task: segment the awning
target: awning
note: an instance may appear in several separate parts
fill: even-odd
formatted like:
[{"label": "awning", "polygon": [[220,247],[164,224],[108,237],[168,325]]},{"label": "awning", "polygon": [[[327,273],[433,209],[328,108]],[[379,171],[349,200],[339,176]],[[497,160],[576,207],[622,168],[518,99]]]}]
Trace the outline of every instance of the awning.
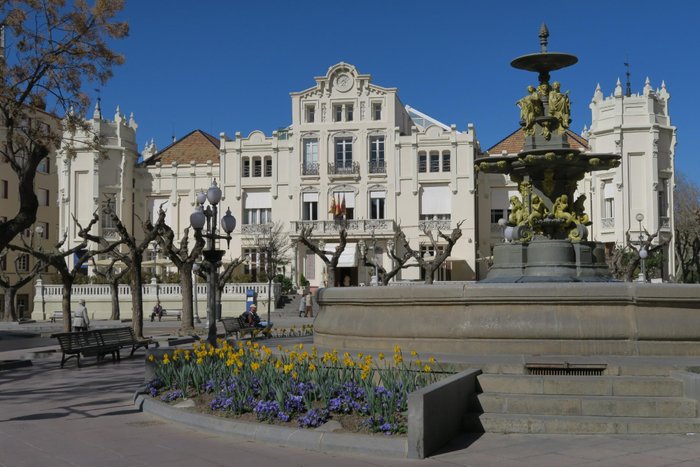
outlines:
[{"label": "awning", "polygon": [[[337,267],[357,267],[357,251],[356,244],[352,243],[347,243],[343,251],[340,256]],[[325,252],[334,252],[339,243],[327,243],[325,247]],[[327,258],[330,260],[333,256],[333,254],[326,254]]]}]

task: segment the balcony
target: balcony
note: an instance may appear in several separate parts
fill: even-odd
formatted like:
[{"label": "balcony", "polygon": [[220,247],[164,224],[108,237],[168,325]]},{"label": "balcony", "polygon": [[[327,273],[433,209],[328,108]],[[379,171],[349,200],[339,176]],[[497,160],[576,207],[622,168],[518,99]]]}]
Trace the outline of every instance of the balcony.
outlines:
[{"label": "balcony", "polygon": [[385,161],[382,160],[378,161],[370,161],[369,166],[369,173],[372,174],[386,174],[386,166]]},{"label": "balcony", "polygon": [[[395,221],[390,219],[372,220],[362,219],[364,220],[349,220],[345,221],[347,228],[348,235],[351,237],[357,237],[369,235],[373,232],[377,235],[393,235],[395,226]],[[290,235],[294,236],[299,234],[303,228],[313,225],[313,236],[337,236],[343,221],[329,220],[311,220],[309,221],[292,221],[292,226]]]},{"label": "balcony", "polygon": [[331,163],[328,164],[328,174],[332,176],[341,176],[358,177],[360,172],[359,162],[353,161],[348,161],[341,163],[337,164]]},{"label": "balcony", "polygon": [[602,230],[613,230],[615,227],[615,219],[613,218],[602,218],[601,221],[601,226]]},{"label": "balcony", "polygon": [[419,229],[423,231],[436,231],[438,230],[443,231],[451,229],[451,219],[433,219],[431,220],[419,220]]},{"label": "balcony", "polygon": [[320,172],[320,167],[319,163],[315,162],[313,163],[303,163],[301,168],[303,177],[304,176],[318,176]]},{"label": "balcony", "polygon": [[241,227],[241,235],[253,235],[269,234],[272,228],[273,224],[271,223],[265,223],[261,224],[243,224]]}]

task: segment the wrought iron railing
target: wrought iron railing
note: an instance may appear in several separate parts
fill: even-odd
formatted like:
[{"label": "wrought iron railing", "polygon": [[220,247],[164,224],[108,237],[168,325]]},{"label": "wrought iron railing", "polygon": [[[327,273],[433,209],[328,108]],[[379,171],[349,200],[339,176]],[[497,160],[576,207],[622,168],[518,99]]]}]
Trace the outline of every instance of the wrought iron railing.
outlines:
[{"label": "wrought iron railing", "polygon": [[371,161],[369,164],[369,173],[374,174],[385,174],[386,172],[386,165],[384,161]]},{"label": "wrought iron railing", "polygon": [[302,166],[302,175],[319,175],[319,170],[320,166],[318,162],[315,162],[311,163],[303,163]]},{"label": "wrought iron railing", "polygon": [[241,233],[244,235],[249,235],[268,234],[270,233],[273,225],[272,223],[265,223],[261,224],[243,224],[241,227]]},{"label": "wrought iron railing", "polygon": [[438,230],[449,230],[451,227],[451,220],[447,219],[448,220],[433,219],[435,220],[419,220],[419,230],[431,230],[433,231]]},{"label": "wrought iron railing", "polygon": [[321,220],[305,221],[292,221],[292,232],[299,233],[305,227],[313,226],[313,234],[335,233],[339,232],[344,222],[348,233],[354,233],[363,232],[379,234],[386,234],[393,233],[395,224],[394,220],[387,219],[377,220],[371,220],[364,219],[360,220],[331,220],[325,221]]},{"label": "wrought iron railing", "polygon": [[354,175],[359,174],[359,163],[355,161],[353,162],[344,162],[339,164],[331,163],[328,164],[328,173],[332,175]]}]

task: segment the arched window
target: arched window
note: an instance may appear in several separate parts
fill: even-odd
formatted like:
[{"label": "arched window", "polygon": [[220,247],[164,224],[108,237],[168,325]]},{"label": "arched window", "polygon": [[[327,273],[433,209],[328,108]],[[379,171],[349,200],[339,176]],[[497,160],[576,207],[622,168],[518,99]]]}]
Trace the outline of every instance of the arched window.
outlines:
[{"label": "arched window", "polygon": [[419,151],[418,154],[418,171],[419,173],[423,173],[427,172],[427,155],[425,151]]},{"label": "arched window", "polygon": [[442,152],[442,172],[450,172],[451,170],[451,154],[449,150],[446,150]]},{"label": "arched window", "polygon": [[251,176],[250,167],[250,158],[248,157],[243,157],[242,160],[242,167],[241,169],[242,177],[249,177]]}]

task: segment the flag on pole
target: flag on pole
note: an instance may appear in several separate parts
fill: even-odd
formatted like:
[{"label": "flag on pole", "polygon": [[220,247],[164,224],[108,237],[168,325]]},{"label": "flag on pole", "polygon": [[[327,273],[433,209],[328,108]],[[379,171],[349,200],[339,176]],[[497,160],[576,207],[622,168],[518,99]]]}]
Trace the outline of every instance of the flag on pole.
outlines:
[{"label": "flag on pole", "polygon": [[345,194],[343,194],[343,196],[341,206],[341,214],[344,215],[346,214],[346,205]]},{"label": "flag on pole", "polygon": [[335,215],[336,209],[335,195],[334,197],[333,195],[331,200],[330,207],[330,208],[328,212]]},{"label": "flag on pole", "polygon": [[341,209],[341,205],[340,194],[338,194],[338,199],[335,205],[335,216],[340,216],[342,213]]}]

